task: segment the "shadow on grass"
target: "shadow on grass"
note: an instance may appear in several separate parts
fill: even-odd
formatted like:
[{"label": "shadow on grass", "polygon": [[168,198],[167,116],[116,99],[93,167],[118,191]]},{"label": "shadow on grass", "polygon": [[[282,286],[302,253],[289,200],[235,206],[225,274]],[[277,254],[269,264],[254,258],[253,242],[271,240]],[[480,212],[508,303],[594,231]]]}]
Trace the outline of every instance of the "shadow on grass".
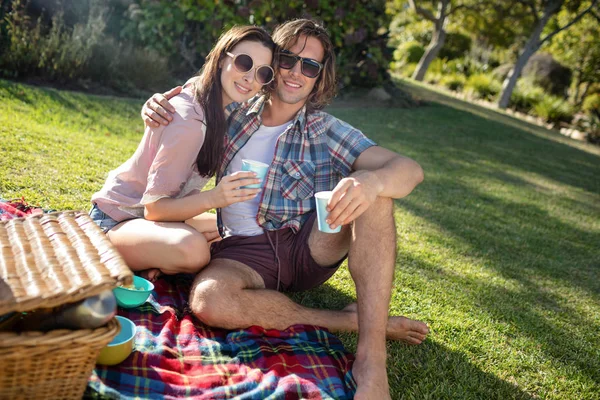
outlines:
[{"label": "shadow on grass", "polygon": [[413,157],[424,167],[426,175],[430,172],[444,166],[443,161],[449,158],[463,161],[467,163],[485,162],[500,168],[513,168],[541,175],[549,179],[600,195],[600,147],[589,145],[566,138],[558,134],[506,115],[412,85],[405,85],[411,92],[422,93],[434,100],[427,106],[414,109],[369,109],[368,113],[353,108],[332,110],[335,115],[358,127],[379,144],[392,150]]},{"label": "shadow on grass", "polygon": [[336,310],[340,310],[349,304],[357,300],[353,297],[340,291],[326,282],[325,284],[311,290],[303,292],[287,293],[290,298],[296,302],[306,307],[313,308]]},{"label": "shadow on grass", "polygon": [[[581,288],[591,298],[600,300],[600,258],[595,247],[588,244],[600,242],[600,233],[580,230],[551,216],[537,207],[489,196],[456,182],[443,182],[445,190],[462,193],[463,202],[455,198],[452,204],[445,203],[443,207],[424,207],[417,201],[406,200],[402,206],[412,213],[438,225],[450,238],[467,245],[469,255],[480,259],[485,268],[493,269],[505,277],[517,283],[518,289],[510,289],[446,270],[417,259],[410,260],[427,279],[431,285],[442,285],[449,281],[460,287],[463,294],[495,320],[504,321],[517,328],[520,334],[533,339],[545,353],[559,363],[575,367],[594,381],[600,381],[600,361],[591,333],[600,331],[600,324],[590,319],[572,307],[569,299],[548,290],[545,282],[563,282],[567,286]],[[477,213],[469,211],[474,201],[479,204]],[[582,334],[580,329],[584,329],[588,334]]]},{"label": "shadow on grass", "polygon": [[[552,180],[600,195],[600,182],[597,178],[600,171],[600,156],[542,137],[529,134],[525,131],[511,127],[503,123],[476,116],[468,112],[458,110],[445,106],[430,106],[435,108],[436,116],[442,119],[441,123],[451,125],[455,119],[458,124],[451,129],[439,132],[439,127],[423,121],[411,130],[419,130],[418,137],[407,146],[418,151],[418,161],[429,163],[433,169],[443,167],[443,161],[449,158],[463,161],[469,164],[482,162],[500,169],[508,167],[540,175]],[[379,143],[403,153],[393,138],[386,139]],[[424,112],[422,109],[413,112]],[[427,164],[424,172],[428,172]]]},{"label": "shadow on grass", "polygon": [[490,373],[483,371],[475,365],[462,353],[451,349],[430,339],[418,346],[408,346],[396,342],[388,344],[388,377],[392,388],[401,388],[399,392],[392,394],[392,398],[397,399],[532,399],[533,397],[519,389],[516,385],[505,381]]},{"label": "shadow on grass", "polygon": [[16,99],[28,105],[32,105],[35,101],[35,97],[29,95],[31,94],[30,90],[26,90],[21,86],[17,84],[13,83],[0,79],[0,93],[5,92],[4,96],[10,99]]},{"label": "shadow on grass", "polygon": [[[514,116],[506,113],[498,109],[488,108],[479,105],[466,100],[458,99],[446,94],[421,86],[417,83],[405,80],[399,82],[400,87],[417,97],[425,100],[450,107],[457,110],[465,111],[469,113],[489,120],[493,120],[516,129],[525,131],[532,134],[544,137],[554,141],[558,141],[573,146],[583,145],[584,142],[575,141],[559,134],[557,130],[551,130],[533,123],[528,122]],[[600,148],[596,148],[596,154],[600,154]]]},{"label": "shadow on grass", "polygon": [[[388,373],[393,399],[421,399],[425,398],[446,399],[528,399],[533,398],[513,384],[506,382],[492,374],[483,371],[478,367],[471,363],[469,359],[458,351],[454,351],[431,339],[429,339],[419,346],[409,346],[398,342],[388,341]],[[290,294],[290,298],[307,307],[331,309],[339,309],[356,300],[352,297],[327,284],[307,292]],[[356,351],[357,335],[352,333],[339,333],[338,335],[348,350],[352,352]]]},{"label": "shadow on grass", "polygon": [[[12,100],[17,100],[40,111],[40,110],[60,116],[61,122],[69,124],[71,118],[79,121],[85,128],[101,132],[108,132],[112,135],[123,136],[124,132],[114,128],[114,117],[138,118],[142,127],[142,123],[139,113],[143,104],[141,100],[136,100],[124,98],[116,98],[109,96],[90,96],[83,93],[72,92],[50,88],[31,86],[8,81],[0,80],[0,96]],[[36,118],[35,114],[31,116],[32,120]],[[47,118],[44,114],[42,116],[37,118]]]},{"label": "shadow on grass", "polygon": [[[451,179],[431,183],[438,188],[428,188],[430,195],[428,201],[435,206],[427,206],[420,202],[418,197],[405,199],[401,206],[416,215],[436,224],[452,238],[457,238],[470,247],[469,252],[485,260],[495,269],[501,271],[504,276],[520,281],[529,277],[554,279],[562,281],[571,286],[582,288],[592,297],[600,300],[600,256],[596,247],[589,244],[600,243],[600,232],[583,230],[552,216],[546,211],[534,205],[516,201],[512,202],[498,196],[495,197]],[[452,193],[450,202],[444,193]]]}]

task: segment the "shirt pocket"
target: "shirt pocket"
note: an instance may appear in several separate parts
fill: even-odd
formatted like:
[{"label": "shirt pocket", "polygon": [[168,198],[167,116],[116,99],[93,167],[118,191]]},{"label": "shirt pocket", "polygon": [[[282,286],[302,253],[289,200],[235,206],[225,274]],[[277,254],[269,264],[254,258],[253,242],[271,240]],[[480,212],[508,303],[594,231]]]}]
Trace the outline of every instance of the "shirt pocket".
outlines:
[{"label": "shirt pocket", "polygon": [[312,161],[308,161],[286,160],[283,165],[283,172],[281,189],[283,197],[293,200],[304,200],[310,198],[314,195],[314,184],[315,166]]}]

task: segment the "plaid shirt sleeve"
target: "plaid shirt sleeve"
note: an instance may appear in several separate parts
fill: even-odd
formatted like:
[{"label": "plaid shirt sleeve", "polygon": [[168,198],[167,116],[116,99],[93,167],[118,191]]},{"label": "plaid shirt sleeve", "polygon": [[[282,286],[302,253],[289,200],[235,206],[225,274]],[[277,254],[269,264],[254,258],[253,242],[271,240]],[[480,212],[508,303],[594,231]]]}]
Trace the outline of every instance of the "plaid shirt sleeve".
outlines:
[{"label": "plaid shirt sleeve", "polygon": [[361,131],[342,121],[328,114],[328,118],[326,123],[327,127],[327,139],[333,167],[340,175],[346,177],[352,172],[352,166],[357,157],[364,151],[370,147],[377,146],[375,142],[365,136]]}]

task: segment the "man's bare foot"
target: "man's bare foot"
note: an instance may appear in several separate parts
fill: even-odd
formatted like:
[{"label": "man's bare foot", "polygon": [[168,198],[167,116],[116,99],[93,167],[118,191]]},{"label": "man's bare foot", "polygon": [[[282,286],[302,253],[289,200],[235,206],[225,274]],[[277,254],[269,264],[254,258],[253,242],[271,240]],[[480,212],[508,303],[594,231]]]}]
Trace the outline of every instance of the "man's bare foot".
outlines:
[{"label": "man's bare foot", "polygon": [[140,271],[139,275],[145,279],[146,279],[151,282],[155,282],[162,274],[161,270],[157,268],[153,268],[141,271]]},{"label": "man's bare foot", "polygon": [[353,365],[352,372],[354,378],[357,384],[357,390],[354,399],[357,400],[365,400],[369,399],[378,400],[384,400],[391,399],[389,391],[389,387],[387,375],[385,359],[380,362],[368,362],[357,357],[357,358]]},{"label": "man's bare foot", "polygon": [[[401,341],[408,344],[415,345],[422,344],[430,330],[424,322],[407,318],[402,316],[390,316],[388,319],[386,334],[387,339]],[[342,310],[343,311],[356,313],[358,309],[357,303],[351,303]]]}]

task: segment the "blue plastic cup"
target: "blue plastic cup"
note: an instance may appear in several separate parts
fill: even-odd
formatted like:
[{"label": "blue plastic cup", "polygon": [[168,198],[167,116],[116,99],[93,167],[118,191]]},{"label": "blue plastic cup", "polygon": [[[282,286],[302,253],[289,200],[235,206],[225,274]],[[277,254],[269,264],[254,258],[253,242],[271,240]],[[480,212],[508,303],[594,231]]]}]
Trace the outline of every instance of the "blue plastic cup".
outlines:
[{"label": "blue plastic cup", "polygon": [[321,232],[328,233],[337,233],[341,231],[341,225],[335,229],[331,229],[328,223],[326,223],[326,219],[329,213],[326,208],[329,200],[332,194],[332,191],[321,191],[314,194],[317,210],[317,216],[318,228]]},{"label": "blue plastic cup", "polygon": [[242,159],[242,171],[249,171],[257,173],[257,178],[261,180],[260,183],[243,186],[242,188],[260,188],[263,186],[266,175],[268,171],[269,165],[261,162],[247,159]]}]

